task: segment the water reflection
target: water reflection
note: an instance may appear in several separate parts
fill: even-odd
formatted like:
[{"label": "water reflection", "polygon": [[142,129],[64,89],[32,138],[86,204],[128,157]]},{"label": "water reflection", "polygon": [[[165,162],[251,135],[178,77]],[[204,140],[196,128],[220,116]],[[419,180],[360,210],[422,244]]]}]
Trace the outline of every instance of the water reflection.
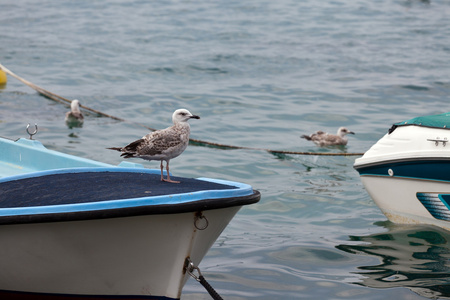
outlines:
[{"label": "water reflection", "polygon": [[361,282],[354,283],[373,288],[383,288],[406,287],[422,296],[430,298],[450,297],[450,232],[431,226],[406,226],[396,225],[389,222],[383,222],[376,225],[385,227],[389,231],[366,236],[350,236],[350,242],[364,242],[351,245],[338,245],[338,249],[353,254],[377,256],[381,261],[380,265],[364,266],[359,266],[360,274],[363,278]]}]

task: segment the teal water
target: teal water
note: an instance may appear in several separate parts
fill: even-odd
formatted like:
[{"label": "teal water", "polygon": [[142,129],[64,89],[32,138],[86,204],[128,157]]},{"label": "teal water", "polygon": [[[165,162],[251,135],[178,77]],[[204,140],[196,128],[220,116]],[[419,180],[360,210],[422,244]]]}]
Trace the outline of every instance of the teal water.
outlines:
[{"label": "teal water", "polygon": [[[419,116],[447,112],[450,89],[450,3],[444,0],[272,1],[166,1],[162,2],[101,0],[97,1],[28,1],[0,2],[0,62],[17,74],[50,91],[106,113],[156,128],[169,127],[172,111],[183,106],[202,118],[191,121],[192,137],[218,143],[280,150],[325,152],[364,152],[382,136],[393,123]],[[274,155],[264,151],[242,150],[224,150],[191,145],[184,154],[171,162],[171,170],[176,176],[217,178],[248,183],[263,193],[260,203],[242,209],[216,242],[200,266],[209,283],[226,299],[424,299],[450,296],[448,273],[449,268],[450,236],[448,232],[430,226],[401,226],[389,223],[364,190],[357,173],[352,167],[355,157]],[[15,79],[9,78],[8,84],[0,91],[0,136],[15,138],[26,136],[26,123],[39,124],[37,138],[49,148],[117,165],[122,159],[107,147],[124,145],[147,133],[144,128],[88,113],[83,127],[70,129],[64,123],[65,106],[42,97]],[[320,129],[333,132],[343,125],[356,132],[345,149],[321,149],[298,137]],[[203,287],[193,280],[188,280],[181,299],[211,299]],[[158,168],[158,162],[143,162],[148,168]]]}]

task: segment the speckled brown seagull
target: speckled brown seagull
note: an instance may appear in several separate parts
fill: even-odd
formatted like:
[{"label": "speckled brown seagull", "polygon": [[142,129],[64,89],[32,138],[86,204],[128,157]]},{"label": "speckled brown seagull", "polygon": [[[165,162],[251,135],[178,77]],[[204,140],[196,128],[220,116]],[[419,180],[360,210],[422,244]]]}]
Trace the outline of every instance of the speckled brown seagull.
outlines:
[{"label": "speckled brown seagull", "polygon": [[[192,118],[199,119],[201,117],[191,114],[187,109],[177,109],[172,116],[173,126],[164,129],[151,132],[140,139],[133,142],[122,148],[118,147],[108,148],[122,152],[121,156],[125,158],[136,157],[151,161],[152,160],[161,160],[161,181],[164,181],[174,183],[179,183],[179,181],[174,181],[170,179],[169,168],[169,163],[170,159],[177,157],[185,150],[189,142],[190,126],[187,121]],[[167,180],[164,178],[163,173],[163,161],[166,161]]]},{"label": "speckled brown seagull", "polygon": [[337,132],[337,135],[330,134],[322,131],[318,131],[308,136],[306,135],[302,135],[301,138],[304,138],[309,141],[313,141],[316,145],[321,146],[346,145],[348,141],[346,134],[353,134],[355,133],[351,131],[344,127],[340,127]]}]

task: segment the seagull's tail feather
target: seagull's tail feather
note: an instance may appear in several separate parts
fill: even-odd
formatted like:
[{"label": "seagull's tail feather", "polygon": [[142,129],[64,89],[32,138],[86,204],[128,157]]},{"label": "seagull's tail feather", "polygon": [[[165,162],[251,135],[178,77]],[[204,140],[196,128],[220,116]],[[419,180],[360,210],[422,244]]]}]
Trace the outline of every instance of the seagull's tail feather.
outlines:
[{"label": "seagull's tail feather", "polygon": [[137,156],[137,152],[138,148],[144,140],[142,138],[131,143],[124,147],[114,147],[108,148],[106,149],[115,150],[121,152],[122,152],[121,157],[128,158]]},{"label": "seagull's tail feather", "polygon": [[301,138],[303,138],[309,141],[311,140],[311,137],[306,135],[301,135]]},{"label": "seagull's tail feather", "polygon": [[127,149],[119,147],[110,147],[112,148],[107,148],[105,149],[115,150],[120,152],[124,152],[119,156],[126,158],[135,157],[135,153],[133,152],[128,152]]},{"label": "seagull's tail feather", "polygon": [[123,147],[122,151],[133,153],[137,151],[139,146],[145,141],[142,138],[131,143],[124,147]]}]

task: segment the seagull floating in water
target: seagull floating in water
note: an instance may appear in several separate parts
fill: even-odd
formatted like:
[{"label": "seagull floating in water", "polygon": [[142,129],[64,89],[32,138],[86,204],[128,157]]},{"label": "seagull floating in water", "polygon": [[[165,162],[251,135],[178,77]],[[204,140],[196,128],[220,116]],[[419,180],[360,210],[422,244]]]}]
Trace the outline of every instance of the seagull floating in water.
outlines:
[{"label": "seagull floating in water", "polygon": [[70,127],[81,127],[83,123],[84,119],[84,117],[81,112],[80,109],[80,105],[79,100],[75,99],[71,102],[71,111],[67,112],[65,116],[65,120],[66,124]]},{"label": "seagull floating in water", "polygon": [[[121,156],[125,158],[137,157],[146,160],[161,160],[161,181],[164,181],[174,183],[179,183],[179,181],[174,181],[170,179],[169,168],[169,163],[170,159],[177,157],[185,150],[189,142],[190,126],[187,121],[192,118],[196,119],[200,119],[200,117],[192,114],[186,109],[177,109],[172,116],[172,120],[174,125],[165,129],[152,132],[133,142],[124,147],[119,147],[107,148],[122,152]],[[167,179],[164,178],[163,173],[163,161],[166,161]]]},{"label": "seagull floating in water", "polygon": [[318,131],[308,136],[306,135],[302,135],[301,138],[304,138],[309,141],[313,141],[316,145],[321,146],[345,145],[346,145],[348,141],[346,134],[356,134],[344,127],[340,127],[337,132],[337,135],[330,134],[322,131]]}]

